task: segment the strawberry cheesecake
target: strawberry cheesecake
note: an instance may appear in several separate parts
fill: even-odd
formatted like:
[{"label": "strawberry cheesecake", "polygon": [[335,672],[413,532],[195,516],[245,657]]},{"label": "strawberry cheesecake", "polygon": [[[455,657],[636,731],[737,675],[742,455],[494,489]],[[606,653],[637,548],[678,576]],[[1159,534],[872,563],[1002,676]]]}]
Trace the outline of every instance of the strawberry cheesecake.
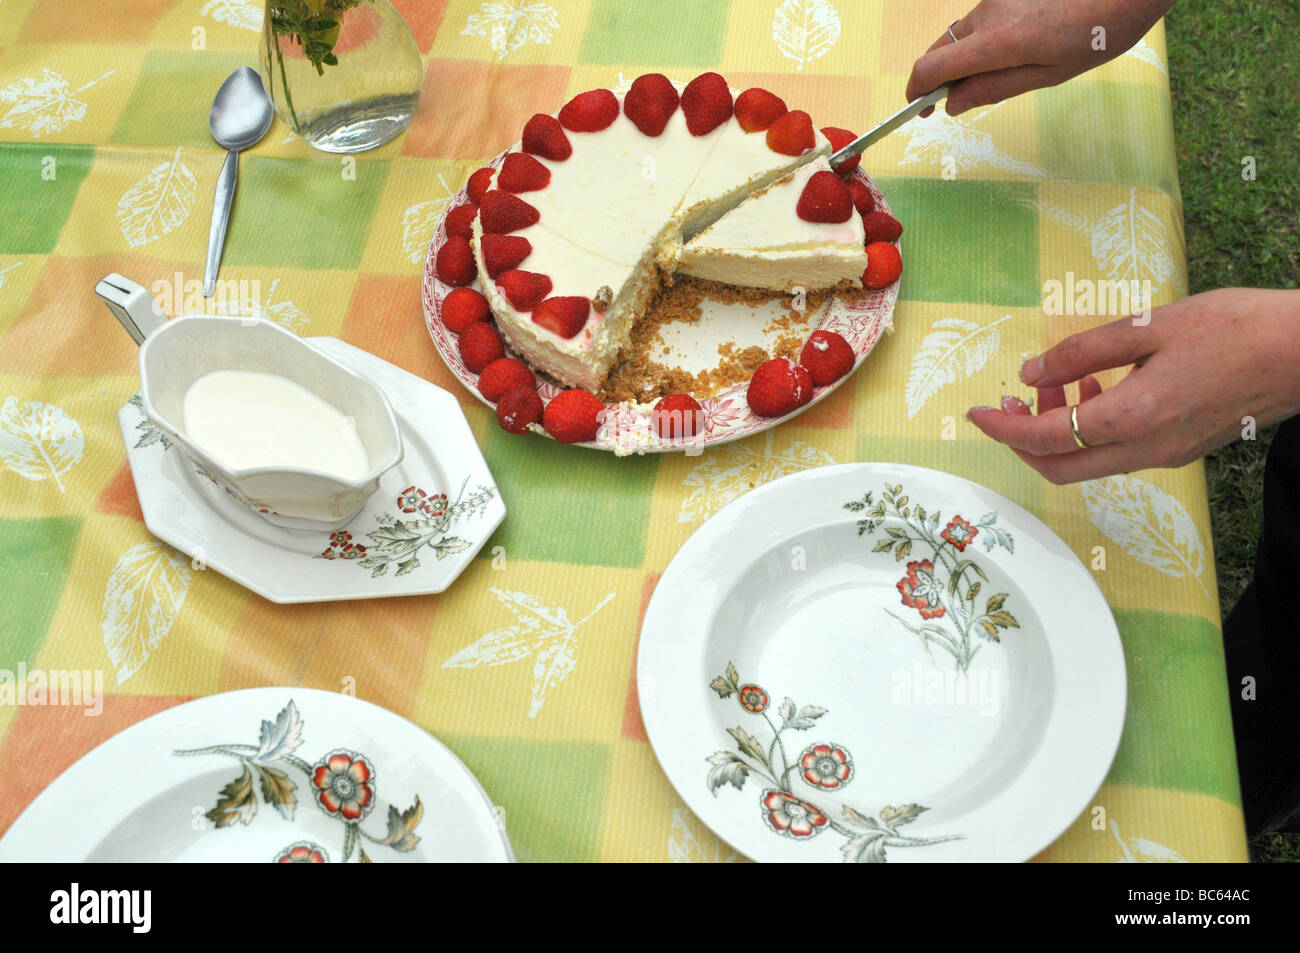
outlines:
[{"label": "strawberry cheesecake", "polygon": [[602,88],[577,95],[554,115],[535,114],[499,164],[476,171],[466,188],[471,202],[448,213],[448,242],[439,254],[436,271],[445,284],[468,285],[476,273],[498,327],[515,354],[563,384],[596,392],[632,337],[632,328],[676,272],[738,287],[776,292],[860,287],[867,263],[864,228],[849,187],[825,159],[833,145],[808,116],[761,88],[735,92],[718,73],[706,73],[682,86],[657,73],[638,77],[623,96]]}]

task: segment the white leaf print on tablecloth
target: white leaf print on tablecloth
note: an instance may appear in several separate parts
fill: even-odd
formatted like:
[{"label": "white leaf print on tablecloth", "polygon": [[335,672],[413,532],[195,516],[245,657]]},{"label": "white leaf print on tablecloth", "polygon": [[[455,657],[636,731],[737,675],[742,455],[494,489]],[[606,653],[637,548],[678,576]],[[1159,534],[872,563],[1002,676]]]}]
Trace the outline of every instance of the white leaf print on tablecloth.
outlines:
[{"label": "white leaf print on tablecloth", "polygon": [[235,316],[264,316],[284,328],[296,334],[302,333],[310,322],[310,318],[296,306],[291,299],[276,301],[276,295],[281,279],[277,278],[270,283],[265,302],[245,299],[237,301],[224,300],[216,302],[212,308],[213,313]]},{"label": "white leaf print on tablecloth", "polygon": [[914,418],[928,400],[942,388],[957,381],[962,372],[967,379],[984,368],[1000,347],[1001,339],[996,327],[1011,319],[1010,314],[988,325],[983,325],[958,319],[942,319],[934,323],[913,359],[904,394],[909,419]]},{"label": "white leaf print on tablecloth", "polygon": [[446,195],[441,197],[418,203],[409,207],[404,214],[402,226],[402,253],[412,264],[420,264],[424,262],[429,252],[429,247],[436,230],[437,223],[447,208],[454,194],[440,172],[437,177]]},{"label": "white leaf print on tablecloth", "polygon": [[533,658],[534,683],[528,715],[531,719],[538,714],[550,692],[576,668],[577,631],[616,596],[612,591],[578,622],[571,622],[563,606],[549,604],[534,595],[491,588],[491,593],[516,616],[518,624],[494,630],[447,659],[441,668],[471,668],[501,665]]},{"label": "white leaf print on tablecloth", "polygon": [[1173,282],[1177,291],[1181,293],[1183,282],[1172,253],[1173,241],[1161,219],[1139,201],[1136,188],[1131,188],[1128,200],[1104,213],[1099,220],[1092,221],[1050,202],[1038,201],[1036,206],[1044,216],[1089,237],[1091,252],[1102,279],[1130,282],[1150,281],[1152,296],[1158,295],[1166,283]]},{"label": "white leaf print on tablecloth", "polygon": [[738,863],[741,859],[739,855],[699,822],[692,813],[681,808],[674,808],[671,828],[668,841],[668,856],[672,863]]},{"label": "white leaf print on tablecloth", "polygon": [[164,543],[151,541],[135,545],[119,559],[108,579],[103,602],[104,619],[102,625],[104,643],[111,662],[116,668],[118,684],[122,684],[141,667],[169,632],[183,605],[192,576],[188,559]]},{"label": "white leaf print on tablecloth", "polygon": [[264,4],[258,0],[207,0],[200,12],[202,16],[210,16],[218,22],[255,32],[260,32],[263,24]]},{"label": "white leaf print on tablecloth", "polygon": [[951,163],[953,174],[970,173],[985,166],[1026,176],[1043,177],[1045,173],[1035,165],[1014,158],[1001,152],[990,134],[970,127],[992,111],[994,107],[969,117],[950,117],[941,108],[927,118],[913,120],[899,130],[907,139],[907,147],[899,165],[917,164],[943,167],[946,161]]},{"label": "white leaf print on tablecloth", "polygon": [[24,262],[17,262],[4,268],[0,268],[0,289],[3,289],[5,282],[7,273],[21,266]]},{"label": "white leaf print on tablecloth", "polygon": [[552,31],[559,28],[558,14],[555,8],[548,4],[538,2],[514,4],[503,0],[481,4],[480,11],[469,16],[461,35],[486,36],[499,61],[529,42],[550,45]]},{"label": "white leaf print on tablecloth", "polygon": [[782,54],[797,63],[797,70],[826,55],[841,36],[841,22],[839,14],[830,0],[785,0],[776,9],[772,23],[773,40]]},{"label": "white leaf print on tablecloth", "polygon": [[1189,513],[1178,499],[1152,484],[1131,476],[1121,475],[1081,483],[1081,491],[1089,517],[1104,535],[1120,545],[1130,556],[1166,575],[1176,577],[1191,576],[1209,594],[1200,578],[1204,568],[1204,551],[1196,526]]},{"label": "white leaf print on tablecloth", "polygon": [[0,90],[0,104],[8,104],[10,108],[0,120],[0,128],[18,127],[27,129],[34,138],[61,131],[71,123],[82,121],[87,114],[87,104],[74,97],[114,74],[112,70],[74,90],[62,75],[48,68],[43,68],[40,77],[26,77]]},{"label": "white leaf print on tablecloth", "polygon": [[1149,45],[1145,39],[1140,39],[1133,47],[1126,51],[1125,56],[1138,60],[1156,68],[1164,75],[1168,75],[1167,67],[1154,48]]},{"label": "white leaf print on tablecloth", "polygon": [[1140,838],[1133,838],[1126,841],[1121,835],[1117,824],[1112,820],[1109,827],[1119,845],[1123,855],[1116,863],[1189,863],[1184,857],[1175,851],[1155,842]]},{"label": "white leaf print on tablecloth", "polygon": [[735,442],[707,451],[702,460],[689,472],[682,485],[691,490],[682,504],[678,519],[678,523],[701,522],[750,490],[793,472],[836,463],[829,454],[805,443],[795,442],[782,450],[773,452],[774,431],[768,430],[761,450],[755,448],[752,441]]},{"label": "white leaf print on tablecloth", "polygon": [[119,200],[116,214],[122,234],[130,246],[141,246],[171,232],[185,222],[191,211],[196,195],[196,177],[180,159],[181,150],[179,146],[171,161],[159,165],[132,186]]},{"label": "white leaf print on tablecloth", "polygon": [[22,405],[16,397],[9,396],[0,407],[0,461],[24,478],[35,481],[53,479],[61,492],[66,490],[61,478],[84,454],[84,438],[81,425],[56,405],[32,401]]}]

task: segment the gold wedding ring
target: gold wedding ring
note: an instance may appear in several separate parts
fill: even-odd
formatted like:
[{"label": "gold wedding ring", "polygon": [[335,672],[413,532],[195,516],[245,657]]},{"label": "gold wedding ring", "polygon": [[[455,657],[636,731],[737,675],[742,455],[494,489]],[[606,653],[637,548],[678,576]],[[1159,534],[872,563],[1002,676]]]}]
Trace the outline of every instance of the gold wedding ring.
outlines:
[{"label": "gold wedding ring", "polygon": [[1073,438],[1076,444],[1079,449],[1089,449],[1090,445],[1084,441],[1080,433],[1077,417],[1078,405],[1074,405],[1071,410],[1071,425]]}]

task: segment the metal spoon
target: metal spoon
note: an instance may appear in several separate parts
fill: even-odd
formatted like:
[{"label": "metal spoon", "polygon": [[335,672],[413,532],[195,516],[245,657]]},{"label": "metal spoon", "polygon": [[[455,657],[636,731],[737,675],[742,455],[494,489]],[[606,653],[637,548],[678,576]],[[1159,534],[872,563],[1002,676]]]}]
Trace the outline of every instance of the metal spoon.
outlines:
[{"label": "metal spoon", "polygon": [[215,142],[229,150],[217,181],[202,296],[212,296],[222,255],[229,214],[237,179],[238,153],[252,146],[262,139],[273,121],[274,111],[258,73],[245,65],[232,73],[223,83],[215,96],[210,115],[210,130]]}]

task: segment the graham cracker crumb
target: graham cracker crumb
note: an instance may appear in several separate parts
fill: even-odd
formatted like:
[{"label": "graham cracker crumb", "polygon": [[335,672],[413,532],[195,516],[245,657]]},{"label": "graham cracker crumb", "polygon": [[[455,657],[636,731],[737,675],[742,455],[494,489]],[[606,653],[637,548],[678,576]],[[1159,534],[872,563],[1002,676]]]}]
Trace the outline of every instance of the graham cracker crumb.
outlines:
[{"label": "graham cracker crumb", "polygon": [[[633,327],[631,343],[623,352],[597,394],[603,401],[648,403],[667,394],[688,393],[701,400],[749,380],[758,366],[776,356],[797,360],[818,316],[831,295],[843,292],[857,297],[862,290],[848,287],[805,294],[801,310],[794,295],[724,285],[678,274],[671,283],[666,276],[642,319]],[[741,348],[732,340],[718,345],[718,364],[696,374],[657,358],[669,358],[673,349],[657,340],[662,327],[676,323],[697,324],[704,314],[700,303],[707,300],[730,305],[760,306],[779,299],[784,306],[780,314],[767,322],[762,330],[765,335],[775,337],[770,350],[754,345]]]},{"label": "graham cracker crumb", "polygon": [[734,342],[727,342],[719,347],[720,360],[717,366],[695,374],[652,358],[669,356],[671,348],[664,346],[655,353],[659,333],[664,326],[676,323],[698,323],[702,316],[701,303],[706,299],[725,304],[739,304],[754,307],[785,296],[754,289],[737,288],[677,274],[674,284],[665,282],[644,316],[633,329],[632,340],[603,384],[597,396],[608,402],[634,401],[646,403],[671,393],[689,393],[698,399],[711,396],[735,384],[747,381],[757,367],[771,357],[762,347],[750,346],[736,354]]}]

